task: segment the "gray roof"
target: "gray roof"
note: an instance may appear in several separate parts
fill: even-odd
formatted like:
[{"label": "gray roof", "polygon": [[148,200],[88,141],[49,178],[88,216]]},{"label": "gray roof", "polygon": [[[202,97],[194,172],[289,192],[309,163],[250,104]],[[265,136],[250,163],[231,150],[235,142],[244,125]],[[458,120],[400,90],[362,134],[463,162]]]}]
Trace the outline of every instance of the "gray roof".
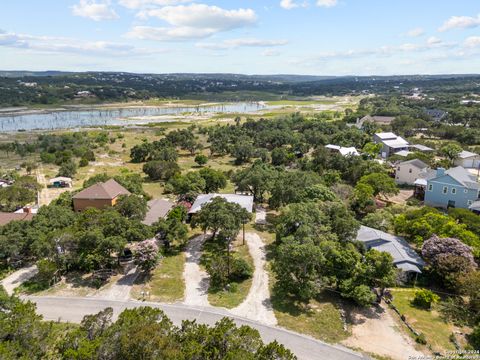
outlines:
[{"label": "gray roof", "polygon": [[382,123],[389,124],[396,119],[394,118],[396,117],[386,116],[373,116],[367,115],[361,119],[362,122],[369,121],[371,121],[377,123]]},{"label": "gray roof", "polygon": [[411,160],[405,161],[398,164],[399,166],[406,165],[411,165],[417,168],[422,169],[428,168],[428,165],[426,164],[422,161],[418,159],[413,159]]},{"label": "gray roof", "polygon": [[165,218],[169,212],[174,206],[174,203],[167,200],[159,199],[155,199],[148,202],[148,210],[144,220],[141,222],[146,225],[151,225],[158,221],[161,218]]},{"label": "gray roof", "polygon": [[229,202],[238,204],[252,214],[253,210],[253,196],[248,195],[226,194],[213,194],[207,194],[199,195],[190,209],[189,214],[193,214],[198,212],[206,203],[210,202],[213,198],[217,197],[221,197]]},{"label": "gray roof", "polygon": [[[357,240],[365,244],[368,249],[374,249],[381,252],[386,252],[392,255],[394,264],[401,269],[409,267],[402,264],[410,264],[417,268],[422,268],[425,264],[421,257],[415,252],[403,238],[372,228],[364,226],[361,226],[357,234]],[[412,269],[404,271],[416,271],[412,266]]]},{"label": "gray roof", "polygon": [[379,139],[384,140],[388,140],[397,139],[398,137],[397,135],[391,132],[385,132],[381,133],[377,133],[375,134]]},{"label": "gray roof", "polygon": [[473,157],[479,157],[479,155],[475,153],[469,151],[463,150],[458,156],[458,158],[463,159],[467,159]]},{"label": "gray roof", "polygon": [[382,140],[383,144],[384,144],[392,148],[403,148],[408,146],[409,145],[408,141],[407,141],[401,137],[398,137],[394,139]]},{"label": "gray roof", "polygon": [[451,177],[456,181],[466,188],[476,190],[480,189],[480,185],[477,180],[476,176],[472,174],[467,170],[461,166],[456,167],[445,170],[444,175],[438,175],[438,170],[433,170],[427,169],[423,172],[419,174],[419,179],[424,179],[430,181],[435,181],[436,179],[447,175]]},{"label": "gray roof", "polygon": [[414,144],[409,146],[412,148],[414,148],[420,151],[433,151],[435,150],[431,148],[424,145],[418,144]]}]

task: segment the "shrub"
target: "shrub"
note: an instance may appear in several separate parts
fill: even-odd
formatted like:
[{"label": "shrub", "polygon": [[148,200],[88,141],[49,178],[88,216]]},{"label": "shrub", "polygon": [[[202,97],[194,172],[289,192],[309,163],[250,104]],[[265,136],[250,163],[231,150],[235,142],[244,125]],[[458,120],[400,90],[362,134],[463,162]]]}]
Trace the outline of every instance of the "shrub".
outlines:
[{"label": "shrub", "polygon": [[474,329],[472,333],[468,336],[468,339],[470,343],[475,350],[480,350],[480,325],[477,325]]},{"label": "shrub", "polygon": [[235,258],[235,256],[232,260],[230,278],[231,281],[242,281],[252,277],[253,273],[253,270],[249,263],[245,260],[241,258]]},{"label": "shrub", "polygon": [[80,162],[79,163],[79,167],[84,167],[88,166],[89,162],[86,158],[81,158]]},{"label": "shrub", "polygon": [[427,344],[426,338],[424,334],[422,333],[420,333],[417,337],[416,335],[415,341],[420,344],[425,345]]},{"label": "shrub", "polygon": [[415,292],[415,296],[412,302],[415,306],[425,309],[430,309],[432,305],[432,304],[437,303],[440,299],[440,297],[431,291],[427,289],[420,289]]},{"label": "shrub", "polygon": [[57,265],[52,261],[47,259],[43,259],[38,261],[37,264],[38,271],[37,278],[41,284],[49,284],[57,270]]},{"label": "shrub", "polygon": [[203,166],[203,165],[207,164],[208,160],[208,157],[206,155],[202,154],[197,154],[194,160],[199,166]]}]

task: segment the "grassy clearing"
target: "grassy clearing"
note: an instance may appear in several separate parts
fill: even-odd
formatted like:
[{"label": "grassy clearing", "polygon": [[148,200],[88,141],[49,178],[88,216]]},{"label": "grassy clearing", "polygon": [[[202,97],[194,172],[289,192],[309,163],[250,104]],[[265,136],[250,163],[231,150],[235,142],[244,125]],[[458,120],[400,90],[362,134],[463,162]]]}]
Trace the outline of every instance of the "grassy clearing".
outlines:
[{"label": "grassy clearing", "polygon": [[158,266],[153,270],[149,276],[137,279],[131,291],[131,297],[137,299],[142,299],[141,292],[149,292],[150,296],[146,300],[171,303],[175,302],[182,301],[184,297],[185,287],[183,275],[185,260],[185,253],[175,248],[170,254],[164,256]]},{"label": "grassy clearing", "polygon": [[331,343],[337,343],[349,337],[349,332],[344,330],[343,324],[336,298],[330,294],[324,293],[318,296],[316,300],[312,300],[307,304],[298,303],[295,299],[284,296],[272,291],[271,299],[274,312],[278,322],[278,325],[296,332],[310,335],[318,339]]},{"label": "grassy clearing", "polygon": [[[222,290],[210,288],[208,295],[208,301],[213,306],[223,307],[231,309],[241,304],[247,296],[253,280],[251,278],[238,283],[234,283],[231,290]],[[225,252],[225,246],[217,241],[207,241],[204,246],[203,253],[201,261],[201,265],[205,266],[208,261],[215,255],[219,253]],[[248,246],[243,244],[242,238],[240,235],[232,244],[232,255],[244,259],[254,268],[253,260],[248,250]]]},{"label": "grassy clearing", "polygon": [[[408,322],[419,332],[424,334],[428,343],[432,346],[432,350],[435,351],[455,350],[454,344],[450,342],[449,337],[454,330],[454,326],[444,321],[438,311],[434,308],[431,310],[426,310],[420,309],[412,305],[411,302],[414,297],[415,289],[393,289],[392,292],[394,298],[392,303],[397,307],[401,314],[404,314]],[[407,332],[413,337],[414,335],[409,331]]]}]

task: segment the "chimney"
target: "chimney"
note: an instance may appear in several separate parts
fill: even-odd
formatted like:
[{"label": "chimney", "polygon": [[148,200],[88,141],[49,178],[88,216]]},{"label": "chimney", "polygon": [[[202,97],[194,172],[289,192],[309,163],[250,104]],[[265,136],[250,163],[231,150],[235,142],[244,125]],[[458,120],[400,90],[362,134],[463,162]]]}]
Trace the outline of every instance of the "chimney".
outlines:
[{"label": "chimney", "polygon": [[445,175],[445,169],[441,167],[440,167],[438,168],[437,169],[437,177],[439,177]]}]

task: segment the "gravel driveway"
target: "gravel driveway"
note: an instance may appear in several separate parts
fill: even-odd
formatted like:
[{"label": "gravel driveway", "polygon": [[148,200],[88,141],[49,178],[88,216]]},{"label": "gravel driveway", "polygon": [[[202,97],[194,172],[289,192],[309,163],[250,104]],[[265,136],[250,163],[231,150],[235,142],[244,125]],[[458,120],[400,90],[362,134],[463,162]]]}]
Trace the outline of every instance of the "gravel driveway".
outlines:
[{"label": "gravel driveway", "polygon": [[11,274],[4,279],[0,282],[3,286],[9,295],[13,294],[15,288],[19,286],[24,282],[28,280],[38,273],[37,265],[34,265],[27,268],[23,268]]},{"label": "gravel driveway", "polygon": [[209,278],[207,273],[200,268],[199,264],[202,253],[201,250],[204,243],[208,236],[209,235],[200,235],[192,239],[191,239],[186,249],[186,259],[184,271],[185,287],[185,297],[184,304],[198,306],[209,306],[208,297]]},{"label": "gravel driveway", "polygon": [[266,263],[265,245],[259,235],[251,232],[246,232],[246,239],[249,249],[249,251],[253,259],[255,268],[252,285],[245,301],[237,307],[231,310],[232,314],[250,319],[265,324],[273,326],[277,324],[275,316],[270,302],[269,281],[268,273],[265,269]]},{"label": "gravel driveway", "polygon": [[136,279],[139,275],[140,271],[137,267],[133,267],[128,273],[121,277],[113,283],[109,284],[103,288],[101,288],[90,296],[92,297],[104,299],[109,300],[120,300],[125,301],[130,299],[130,292],[133,285]]}]

